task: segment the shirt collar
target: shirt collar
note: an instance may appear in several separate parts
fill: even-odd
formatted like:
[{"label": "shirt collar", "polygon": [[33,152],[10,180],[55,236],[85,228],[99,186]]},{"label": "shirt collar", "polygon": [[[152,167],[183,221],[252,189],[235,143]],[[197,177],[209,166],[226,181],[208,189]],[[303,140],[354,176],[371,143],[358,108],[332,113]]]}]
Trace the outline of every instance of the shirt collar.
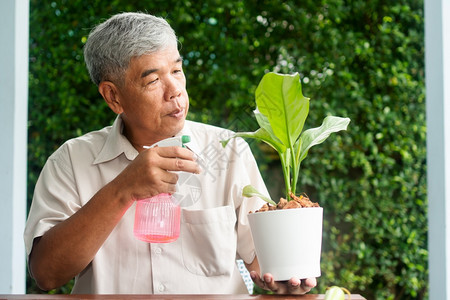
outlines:
[{"label": "shirt collar", "polygon": [[114,122],[108,135],[105,143],[102,149],[94,161],[94,164],[98,164],[106,162],[114,159],[124,153],[128,160],[134,160],[137,155],[138,155],[138,151],[133,147],[126,137],[122,134],[123,130],[123,121],[120,115],[118,115]]},{"label": "shirt collar", "polygon": [[[108,135],[105,143],[102,149],[94,161],[94,164],[98,164],[106,162],[114,159],[123,153],[129,161],[134,160],[139,153],[132,145],[126,137],[122,134],[123,130],[123,121],[120,115],[118,115],[114,122]],[[190,126],[190,121],[186,120],[183,128],[176,136],[188,135],[192,138],[190,142],[185,144],[187,147],[197,155],[201,152],[197,142],[193,139],[193,135]]]}]

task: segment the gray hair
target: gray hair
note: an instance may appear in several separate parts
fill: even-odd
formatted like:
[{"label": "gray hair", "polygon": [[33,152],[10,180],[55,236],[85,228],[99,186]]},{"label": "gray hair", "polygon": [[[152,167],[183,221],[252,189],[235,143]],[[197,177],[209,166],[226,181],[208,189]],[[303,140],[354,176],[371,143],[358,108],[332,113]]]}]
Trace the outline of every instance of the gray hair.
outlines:
[{"label": "gray hair", "polygon": [[89,35],[86,43],[84,47],[84,52],[85,62],[91,78],[93,82],[97,85],[102,81],[108,80],[113,81],[117,84],[121,84],[124,78],[124,74],[127,69],[132,58],[155,52],[173,44],[177,45],[177,38],[175,33],[165,19],[148,14],[142,13],[131,13],[127,12],[118,14],[113,16],[93,29]]}]

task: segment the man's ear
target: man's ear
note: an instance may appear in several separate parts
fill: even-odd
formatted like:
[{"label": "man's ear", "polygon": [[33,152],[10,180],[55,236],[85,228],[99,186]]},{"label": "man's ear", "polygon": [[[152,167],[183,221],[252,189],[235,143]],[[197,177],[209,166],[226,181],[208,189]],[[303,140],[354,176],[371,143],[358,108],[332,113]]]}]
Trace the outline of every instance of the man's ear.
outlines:
[{"label": "man's ear", "polygon": [[109,81],[102,81],[99,85],[98,89],[100,93],[112,111],[113,111],[117,114],[123,113],[123,109],[120,102],[119,92],[118,89],[115,84]]}]

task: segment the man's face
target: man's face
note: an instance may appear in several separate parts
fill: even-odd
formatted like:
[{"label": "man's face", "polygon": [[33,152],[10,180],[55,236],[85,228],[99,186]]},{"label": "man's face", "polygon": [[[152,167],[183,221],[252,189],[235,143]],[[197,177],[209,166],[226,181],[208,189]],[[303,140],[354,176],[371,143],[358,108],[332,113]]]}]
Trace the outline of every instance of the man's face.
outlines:
[{"label": "man's face", "polygon": [[125,133],[129,140],[136,146],[148,145],[165,138],[171,137],[178,133],[183,127],[189,105],[188,95],[186,89],[186,80],[183,71],[181,58],[176,46],[170,46],[157,52],[132,59],[125,74],[124,84],[118,88],[118,93],[122,110],[122,115],[125,125]]}]

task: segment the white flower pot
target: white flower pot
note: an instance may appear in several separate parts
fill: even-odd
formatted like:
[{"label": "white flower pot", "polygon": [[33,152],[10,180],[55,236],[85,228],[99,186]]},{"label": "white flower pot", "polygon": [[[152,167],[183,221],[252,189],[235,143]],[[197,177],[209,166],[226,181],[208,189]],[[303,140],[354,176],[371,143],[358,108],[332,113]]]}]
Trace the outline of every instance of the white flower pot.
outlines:
[{"label": "white flower pot", "polygon": [[249,214],[248,217],[259,263],[261,270],[261,275],[267,273],[271,273],[277,281],[284,280],[288,280],[293,277],[301,279],[321,276],[320,263],[322,235],[323,208],[315,207],[313,208],[303,208],[278,210],[254,213]]}]

